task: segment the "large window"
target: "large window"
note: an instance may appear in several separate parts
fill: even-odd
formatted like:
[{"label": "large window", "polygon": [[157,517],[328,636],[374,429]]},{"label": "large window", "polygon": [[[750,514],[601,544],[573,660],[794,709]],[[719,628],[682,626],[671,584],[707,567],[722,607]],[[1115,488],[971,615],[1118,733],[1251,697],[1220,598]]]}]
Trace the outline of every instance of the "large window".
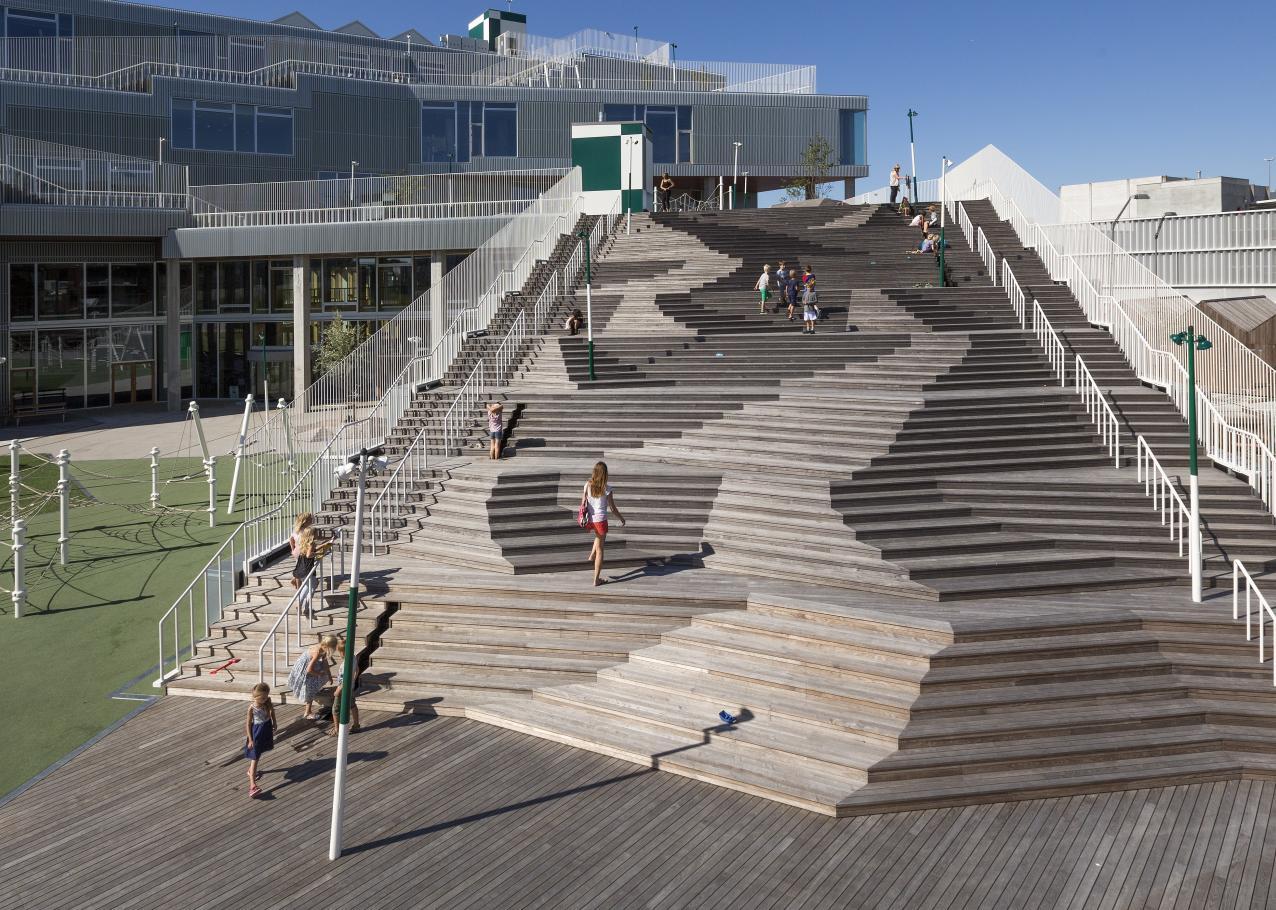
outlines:
[{"label": "large window", "polygon": [[866,110],[839,110],[839,164],[844,165],[862,165],[867,163],[866,138]]},{"label": "large window", "polygon": [[111,298],[112,316],[116,318],[122,317],[155,316],[155,277],[153,263],[129,264],[115,264],[111,266]]},{"label": "large window", "polygon": [[262,154],[293,155],[293,114],[292,109],[220,102],[173,99],[171,113],[171,139],[173,147],[217,151],[236,151]]},{"label": "large window", "polygon": [[10,318],[12,322],[29,321],[35,319],[35,266],[28,264],[10,264],[9,269],[9,296]]},{"label": "large window", "polygon": [[518,116],[516,104],[503,102],[422,102],[422,160],[428,163],[466,162],[473,157],[517,157]]},{"label": "large window", "polygon": [[0,61],[9,68],[54,72],[62,71],[61,61],[73,60],[74,17],[70,14],[61,14],[10,8],[6,10],[0,9],[0,33],[10,39],[17,39],[0,48]]},{"label": "large window", "polygon": [[653,163],[692,163],[691,146],[692,118],[690,106],[631,105],[625,104],[604,104],[603,116],[606,121],[636,121],[644,123],[652,132]]},{"label": "large window", "polygon": [[41,264],[38,268],[38,287],[37,310],[38,318],[42,320],[71,319],[84,318],[84,266],[80,263],[66,265],[54,264]]}]

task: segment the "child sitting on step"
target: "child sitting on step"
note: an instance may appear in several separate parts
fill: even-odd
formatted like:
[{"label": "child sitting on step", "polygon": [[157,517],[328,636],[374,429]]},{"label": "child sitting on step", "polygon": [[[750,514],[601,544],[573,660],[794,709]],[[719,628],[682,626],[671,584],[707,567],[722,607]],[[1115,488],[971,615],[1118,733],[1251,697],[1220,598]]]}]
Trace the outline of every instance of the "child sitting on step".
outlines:
[{"label": "child sitting on step", "polygon": [[249,791],[250,799],[261,795],[261,790],[257,783],[260,776],[258,769],[259,760],[264,753],[273,749],[273,737],[276,724],[275,714],[270,695],[269,684],[257,683],[252,690],[252,699],[246,715],[244,756],[249,760],[248,776],[250,785]]},{"label": "child sitting on step", "polygon": [[490,444],[490,459],[495,460],[500,459],[504,432],[503,427],[503,405],[499,402],[491,402],[486,406]]}]

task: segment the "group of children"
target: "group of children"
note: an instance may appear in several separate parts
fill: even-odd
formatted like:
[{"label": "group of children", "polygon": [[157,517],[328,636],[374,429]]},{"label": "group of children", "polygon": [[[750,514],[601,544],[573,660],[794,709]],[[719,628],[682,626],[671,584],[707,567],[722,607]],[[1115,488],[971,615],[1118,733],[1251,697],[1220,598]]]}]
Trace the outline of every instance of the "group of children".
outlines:
[{"label": "group of children", "polygon": [[[804,271],[796,267],[789,269],[785,261],[781,260],[773,279],[768,264],[764,264],[762,273],[754,286],[760,293],[760,314],[766,314],[773,283],[782,299],[787,305],[787,319],[793,322],[799,301],[803,309],[804,334],[815,334],[816,324],[822,317],[818,302],[815,277],[812,267],[807,266]],[[778,304],[773,312],[779,313]]]},{"label": "group of children", "polygon": [[[319,720],[313,706],[321,690],[334,682],[333,667],[337,668],[333,698],[332,722],[327,735],[336,735],[338,728],[337,710],[341,702],[345,683],[345,643],[333,634],[322,634],[316,643],[302,652],[290,670],[288,686],[294,700],[305,704],[304,720]],[[277,723],[269,685],[263,682],[254,685],[245,721],[244,757],[248,759],[249,795],[254,798],[261,796],[259,762],[264,753],[272,750]],[[290,550],[296,561],[290,580],[294,589],[304,589],[301,596],[306,600],[306,612],[310,610],[309,598],[313,567],[326,552],[329,543],[317,538],[314,513],[306,512],[298,516],[289,539]],[[359,731],[359,716],[352,689],[350,699],[351,732]]]}]

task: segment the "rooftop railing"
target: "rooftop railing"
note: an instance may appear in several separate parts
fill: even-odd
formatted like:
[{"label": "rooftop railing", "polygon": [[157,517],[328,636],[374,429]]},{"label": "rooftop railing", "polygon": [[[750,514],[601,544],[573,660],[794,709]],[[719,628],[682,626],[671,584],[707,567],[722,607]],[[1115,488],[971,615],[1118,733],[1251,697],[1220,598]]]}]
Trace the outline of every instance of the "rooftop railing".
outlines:
[{"label": "rooftop railing", "polygon": [[1159,217],[1121,220],[1114,227],[1109,223],[1095,221],[1094,226],[1111,237],[1118,246],[1130,253],[1220,251],[1276,248],[1276,210],[1247,210],[1245,211],[1169,216],[1162,221]]},{"label": "rooftop railing", "polygon": [[514,215],[520,212],[569,173],[566,168],[540,170],[481,172],[440,175],[415,175],[199,186],[191,187],[192,206],[196,223],[202,227],[362,222],[409,218],[470,218]]},{"label": "rooftop railing", "polygon": [[632,59],[583,51],[562,55],[516,55],[446,49],[403,42],[358,44],[285,36],[222,35],[218,36],[131,36],[0,39],[0,80],[138,92],[150,91],[152,79],[160,76],[293,89],[298,73],[399,84],[468,87],[546,87],[591,90],[668,90],[718,92],[814,93],[815,67],[778,64]]}]

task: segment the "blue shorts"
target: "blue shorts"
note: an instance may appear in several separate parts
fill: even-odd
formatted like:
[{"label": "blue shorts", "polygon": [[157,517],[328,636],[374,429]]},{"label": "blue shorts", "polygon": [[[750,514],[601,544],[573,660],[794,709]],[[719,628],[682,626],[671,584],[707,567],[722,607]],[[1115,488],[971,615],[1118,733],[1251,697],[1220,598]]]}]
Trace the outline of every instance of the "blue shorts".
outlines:
[{"label": "blue shorts", "polygon": [[489,435],[491,440],[500,440],[503,436],[503,431],[490,431]]}]

